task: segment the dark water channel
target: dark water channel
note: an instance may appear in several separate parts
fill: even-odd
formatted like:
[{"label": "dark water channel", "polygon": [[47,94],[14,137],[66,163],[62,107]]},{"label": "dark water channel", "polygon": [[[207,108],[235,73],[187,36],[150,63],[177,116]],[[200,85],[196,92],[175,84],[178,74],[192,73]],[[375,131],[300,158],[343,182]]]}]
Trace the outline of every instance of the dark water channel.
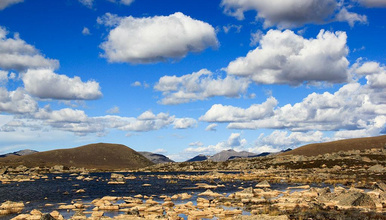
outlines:
[{"label": "dark water channel", "polygon": [[[218,193],[232,193],[241,190],[237,188],[241,186],[245,188],[256,185],[256,181],[242,181],[236,180],[232,182],[225,182],[195,181],[180,179],[174,179],[178,183],[168,183],[168,179],[157,178],[158,175],[177,175],[181,174],[188,175],[201,175],[205,173],[181,173],[175,172],[171,173],[121,173],[125,175],[135,175],[137,179],[127,180],[125,184],[119,185],[110,185],[107,183],[112,173],[91,173],[87,176],[94,178],[90,181],[77,180],[75,176],[71,176],[68,174],[48,174],[48,179],[41,179],[30,182],[13,182],[9,184],[0,184],[0,202],[4,202],[8,200],[18,202],[23,200],[25,207],[22,213],[27,213],[34,209],[38,209],[44,213],[48,213],[54,210],[59,210],[66,219],[74,213],[63,213],[67,211],[57,209],[60,203],[71,204],[72,201],[81,200],[84,204],[96,199],[106,196],[133,196],[140,194],[150,196],[154,196],[154,200],[163,201],[158,196],[163,195],[172,196],[172,195],[185,192],[193,195],[192,199],[180,202],[195,201],[198,194],[205,191],[205,189],[185,189],[195,187],[195,183],[220,184],[226,185],[224,187],[220,187],[211,190]],[[284,184],[272,185],[272,189],[283,190],[290,185]],[[0,220],[9,219],[17,215],[0,216]],[[80,189],[84,189],[86,193],[74,193]],[[107,216],[113,216],[119,214],[112,212]],[[144,184],[151,184],[151,186],[141,186]],[[53,204],[53,206],[44,206],[47,204]],[[58,176],[63,178],[56,179]]]}]

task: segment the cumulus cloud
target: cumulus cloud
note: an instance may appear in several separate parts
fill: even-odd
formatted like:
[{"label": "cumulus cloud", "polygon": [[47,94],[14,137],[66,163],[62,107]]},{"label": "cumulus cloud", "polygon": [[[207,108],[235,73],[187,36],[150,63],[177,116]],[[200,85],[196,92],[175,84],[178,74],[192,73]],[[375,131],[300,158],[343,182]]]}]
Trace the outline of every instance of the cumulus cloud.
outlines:
[{"label": "cumulus cloud", "polygon": [[352,28],[356,22],[363,23],[367,23],[367,16],[363,15],[359,15],[359,14],[347,11],[347,9],[346,8],[342,8],[336,16],[336,20],[339,21],[347,21]]},{"label": "cumulus cloud", "polygon": [[[328,92],[320,93],[315,92],[308,95],[300,102],[293,104],[287,104],[283,106],[278,106],[273,97],[261,104],[253,105],[248,108],[241,108],[233,106],[213,105],[199,120],[215,123],[229,123],[226,128],[233,129],[277,129],[282,130],[286,129],[295,132],[324,131],[335,131],[335,139],[363,136],[371,136],[378,135],[385,130],[386,104],[386,68],[379,63],[375,62],[356,63],[350,70],[357,75],[366,79],[366,83],[353,82],[343,86],[337,91],[333,93]],[[259,111],[251,111],[255,109]]]},{"label": "cumulus cloud", "polygon": [[135,18],[131,16],[122,18],[110,14],[98,19],[98,22],[110,26],[115,26],[108,34],[107,41],[103,42],[100,46],[105,52],[104,56],[111,62],[146,63],[152,63],[166,61],[169,59],[179,59],[184,57],[190,52],[199,52],[204,50],[209,47],[217,48],[218,42],[215,30],[210,24],[194,19],[179,12],[166,16],[158,16],[143,18]]},{"label": "cumulus cloud", "polygon": [[66,108],[58,110],[52,111],[51,109],[47,108],[43,108],[36,112],[34,116],[35,119],[41,119],[51,123],[63,122],[76,123],[84,122],[88,120],[88,117],[83,110],[75,110],[70,108]]},{"label": "cumulus cloud", "polygon": [[135,1],[133,0],[109,0],[109,1],[114,3],[118,3],[129,6],[130,5]]},{"label": "cumulus cloud", "polygon": [[[252,10],[257,12],[256,20],[260,19],[264,21],[263,25],[266,28],[274,26],[281,28],[288,28],[299,27],[309,23],[320,24],[336,21],[346,21],[351,22],[355,13],[346,12],[343,19],[343,14],[339,14],[341,19],[334,18],[343,5],[336,0],[326,0],[322,1],[318,0],[258,0],[260,1],[252,0],[222,0],[221,5],[224,9],[224,13],[228,15],[233,16],[240,20],[244,20],[244,12]],[[362,16],[357,15],[357,19]],[[356,21],[362,21],[361,19]]]},{"label": "cumulus cloud", "polygon": [[109,114],[116,114],[120,113],[120,110],[118,106],[116,106],[112,107],[112,108],[107,110],[106,112]]},{"label": "cumulus cloud", "polygon": [[174,124],[174,128],[177,129],[183,129],[192,128],[196,126],[197,126],[197,121],[195,119],[191,118],[178,118],[172,123]]},{"label": "cumulus cloud", "polygon": [[8,81],[8,73],[9,72],[5,71],[0,70],[0,85],[6,84]]},{"label": "cumulus cloud", "polygon": [[329,139],[325,138],[323,133],[319,131],[299,132],[291,132],[275,130],[270,135],[266,136],[262,135],[258,138],[257,142],[264,145],[270,145],[275,147],[279,147],[282,149],[289,147],[295,147],[309,143],[323,142]]},{"label": "cumulus cloud", "polygon": [[7,70],[12,69],[20,71],[24,71],[30,68],[52,68],[54,69],[59,67],[59,61],[45,58],[34,46],[27,44],[24,40],[20,39],[19,34],[15,33],[13,38],[7,38],[8,33],[9,34],[5,28],[0,26],[0,67]]},{"label": "cumulus cloud", "polygon": [[204,100],[210,97],[218,96],[235,97],[239,97],[241,93],[245,93],[249,85],[249,80],[236,78],[232,76],[228,76],[224,78],[214,78],[213,73],[205,69],[200,70],[200,71],[178,77],[178,76],[162,76],[154,87],[154,90],[161,91],[164,97],[160,102],[165,105],[186,103],[191,101]]},{"label": "cumulus cloud", "polygon": [[94,0],[79,0],[79,2],[89,8],[92,8],[93,6],[93,4]]},{"label": "cumulus cloud", "polygon": [[238,107],[230,106],[225,106],[221,104],[216,104],[211,107],[204,115],[200,117],[200,120],[210,122],[247,122],[260,119],[266,118],[272,116],[274,113],[274,108],[277,106],[278,102],[275,98],[271,97],[261,104],[255,104],[248,108],[244,109]]},{"label": "cumulus cloud", "polygon": [[82,31],[82,34],[86,36],[91,34],[89,29],[86,27],[84,27]]},{"label": "cumulus cloud", "polygon": [[270,30],[261,39],[259,45],[256,49],[251,51],[244,57],[240,57],[230,63],[226,69],[227,73],[229,74],[251,78],[255,83],[262,84],[280,84],[299,85],[303,83],[307,83],[311,84],[319,82],[336,83],[347,82],[349,77],[348,68],[349,63],[346,57],[348,53],[346,42],[347,37],[345,32],[332,32],[321,30],[315,39],[306,39],[289,30],[282,31],[276,30]]},{"label": "cumulus cloud", "polygon": [[4,112],[14,114],[30,114],[36,112],[38,109],[38,105],[36,101],[21,88],[19,88],[14,91],[7,91],[7,89],[2,87],[0,87],[0,112]]},{"label": "cumulus cloud", "polygon": [[[24,128],[43,129],[44,126],[55,130],[68,131],[80,136],[88,135],[92,133],[104,136],[110,129],[115,129],[123,131],[142,132],[146,132],[158,130],[165,128],[173,124],[175,129],[183,129],[193,125],[192,119],[181,118],[177,118],[173,115],[161,112],[162,113],[155,114],[151,111],[146,111],[137,117],[124,117],[113,115],[90,117],[82,110],[67,108],[57,110],[53,110],[48,106],[39,109],[36,102],[34,108],[22,111],[27,108],[20,105],[23,104],[27,104],[24,98],[24,102],[12,100],[5,104],[0,96],[0,112],[4,111],[14,113],[23,113],[23,123],[14,124],[12,127],[7,123],[8,128],[16,129],[17,128]],[[10,108],[4,104],[12,105],[12,108]]]},{"label": "cumulus cloud", "polygon": [[137,81],[133,83],[132,82],[131,86],[136,87],[141,87],[142,85],[142,83],[138,81]]},{"label": "cumulus cloud", "polygon": [[144,82],[142,83],[138,81],[135,81],[135,82],[131,84],[131,86],[136,87],[141,87],[148,88],[150,85],[148,83]]},{"label": "cumulus cloud", "polygon": [[208,131],[215,131],[218,129],[216,129],[218,125],[219,124],[213,123],[211,124],[209,124],[206,128],[205,130]]},{"label": "cumulus cloud", "polygon": [[31,69],[26,72],[22,77],[26,91],[33,95],[43,99],[52,99],[75,100],[91,100],[100,98],[102,95],[100,88],[99,83],[91,80],[86,82],[84,82],[78,77],[71,78],[65,75],[60,75],[55,73],[50,69]]},{"label": "cumulus cloud", "polygon": [[239,25],[229,24],[225,26],[223,26],[223,30],[226,34],[228,33],[233,29],[234,29],[236,33],[240,33],[242,26],[243,25]]},{"label": "cumulus cloud", "polygon": [[131,118],[125,119],[126,121],[124,125],[119,127],[120,130],[131,131],[142,132],[156,130],[162,129],[171,124],[175,121],[175,116],[170,116],[169,114],[165,113],[160,113],[156,115],[151,111],[146,111],[139,116],[135,119]]},{"label": "cumulus cloud", "polygon": [[20,3],[24,1],[25,0],[1,0],[0,3],[0,10],[2,10],[14,4]]},{"label": "cumulus cloud", "polygon": [[373,8],[385,8],[386,6],[386,1],[382,0],[354,0],[360,3],[362,5],[366,7]]},{"label": "cumulus cloud", "polygon": [[247,143],[247,139],[242,139],[240,133],[232,133],[229,137],[227,141],[223,141],[218,143],[215,145],[204,146],[194,145],[196,147],[190,147],[185,149],[182,153],[183,154],[191,154],[189,155],[196,154],[202,154],[211,155],[222,151],[225,150],[233,149],[237,151],[241,151]]}]

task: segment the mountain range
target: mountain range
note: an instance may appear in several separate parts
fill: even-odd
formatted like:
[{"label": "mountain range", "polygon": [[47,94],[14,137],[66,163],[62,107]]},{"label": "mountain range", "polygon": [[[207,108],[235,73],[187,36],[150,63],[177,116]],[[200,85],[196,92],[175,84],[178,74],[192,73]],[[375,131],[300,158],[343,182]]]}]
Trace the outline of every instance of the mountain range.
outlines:
[{"label": "mountain range", "polygon": [[27,149],[23,150],[20,150],[12,153],[8,153],[6,154],[0,155],[0,158],[4,157],[13,156],[21,156],[28,155],[38,152],[38,151]]},{"label": "mountain range", "polygon": [[160,154],[149,152],[141,151],[143,152],[137,152],[139,153],[151,161],[156,164],[162,163],[175,162],[166,156],[161,154]]},{"label": "mountain range", "polygon": [[1,158],[0,159],[0,165],[13,166],[24,165],[28,167],[48,167],[56,165],[62,165],[68,167],[82,167],[92,169],[110,170],[121,169],[137,169],[155,164],[142,155],[128,147],[124,145],[103,143],[96,143],[69,149],[62,149],[42,152],[38,152],[22,156],[13,155]]}]

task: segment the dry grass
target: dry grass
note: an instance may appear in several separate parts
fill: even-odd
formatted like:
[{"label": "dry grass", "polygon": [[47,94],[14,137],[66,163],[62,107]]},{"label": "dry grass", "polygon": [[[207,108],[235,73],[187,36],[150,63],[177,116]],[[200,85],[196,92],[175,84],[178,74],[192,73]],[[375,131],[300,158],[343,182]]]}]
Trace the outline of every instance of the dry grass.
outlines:
[{"label": "dry grass", "polygon": [[323,154],[337,152],[341,151],[358,150],[363,150],[375,148],[381,148],[385,147],[386,143],[386,135],[381,136],[362,138],[349,139],[323,143],[318,143],[306,145],[284,153],[279,155],[296,155],[311,156],[315,156]]},{"label": "dry grass", "polygon": [[113,144],[99,143],[97,144],[92,144],[70,149],[65,149],[42,152],[24,156],[0,158],[0,165],[15,166],[23,164],[28,167],[34,167],[38,166],[42,167],[46,166],[63,165],[69,167],[82,167],[90,169],[100,169],[104,170],[123,169],[135,169],[152,165],[153,163],[140,154],[128,147],[123,145]]}]

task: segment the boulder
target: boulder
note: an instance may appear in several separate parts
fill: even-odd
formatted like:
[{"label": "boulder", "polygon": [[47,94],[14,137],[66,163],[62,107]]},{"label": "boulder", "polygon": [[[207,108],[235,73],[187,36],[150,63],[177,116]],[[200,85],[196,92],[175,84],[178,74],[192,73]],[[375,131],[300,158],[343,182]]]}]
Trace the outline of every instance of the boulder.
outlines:
[{"label": "boulder", "polygon": [[368,171],[377,173],[381,173],[385,171],[385,167],[383,165],[377,164],[378,165],[374,165],[369,168],[368,167]]},{"label": "boulder", "polygon": [[43,214],[40,219],[41,220],[56,220],[56,218],[55,218],[50,214]]},{"label": "boulder", "polygon": [[6,214],[17,213],[21,212],[24,208],[24,203],[22,202],[17,202],[7,201],[3,203],[2,203],[0,207],[0,214]]},{"label": "boulder", "polygon": [[265,180],[259,183],[254,187],[258,188],[270,188],[271,187],[269,183],[267,183],[269,182]]},{"label": "boulder", "polygon": [[380,189],[381,191],[386,192],[386,184],[383,182],[378,182],[374,184],[374,188],[376,189]]},{"label": "boulder", "polygon": [[201,196],[216,197],[222,197],[222,195],[218,193],[215,193],[209,189],[208,189],[204,192],[197,195]]},{"label": "boulder", "polygon": [[354,191],[348,191],[347,193],[343,193],[340,195],[335,199],[338,203],[338,205],[343,206],[362,206],[371,208],[375,208],[377,206],[376,205],[372,198],[368,195],[362,192]]}]

